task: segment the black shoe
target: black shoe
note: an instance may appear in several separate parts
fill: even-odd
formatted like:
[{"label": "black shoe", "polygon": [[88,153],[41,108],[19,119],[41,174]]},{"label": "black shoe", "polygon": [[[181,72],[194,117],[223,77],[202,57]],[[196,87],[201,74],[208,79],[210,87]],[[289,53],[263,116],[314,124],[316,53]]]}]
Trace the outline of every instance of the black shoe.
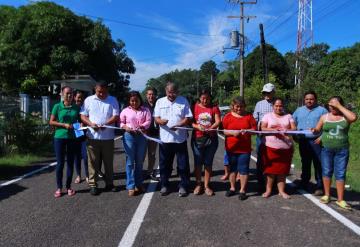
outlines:
[{"label": "black shoe", "polygon": [[97,187],[91,187],[90,190],[90,194],[94,196],[99,195],[99,191]]},{"label": "black shoe", "polygon": [[168,188],[164,186],[164,187],[161,188],[160,192],[161,196],[167,196],[170,192]]},{"label": "black shoe", "polygon": [[239,195],[239,200],[241,200],[242,201],[247,199],[249,197],[245,194],[247,193],[240,192]]},{"label": "black shoe", "polygon": [[180,187],[179,190],[179,197],[184,197],[188,196],[188,192],[186,191],[187,190],[182,187]]},{"label": "black shoe", "polygon": [[226,190],[225,196],[228,197],[234,196],[236,193],[236,192],[232,190],[228,190],[227,192]]},{"label": "black shoe", "polygon": [[109,191],[114,192],[118,192],[119,190],[119,188],[113,185],[106,185],[104,189],[105,192],[111,192]]},{"label": "black shoe", "polygon": [[153,174],[150,174],[149,177],[150,179],[156,181],[160,181],[160,179]]}]

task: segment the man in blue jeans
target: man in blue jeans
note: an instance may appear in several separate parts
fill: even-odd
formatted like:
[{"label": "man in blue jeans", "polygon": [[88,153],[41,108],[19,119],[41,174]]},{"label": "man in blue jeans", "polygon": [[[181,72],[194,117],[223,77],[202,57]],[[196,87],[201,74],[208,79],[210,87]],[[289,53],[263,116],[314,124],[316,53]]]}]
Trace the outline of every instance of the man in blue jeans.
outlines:
[{"label": "man in blue jeans", "polygon": [[174,127],[180,127],[188,125],[192,116],[189,103],[188,103],[187,99],[181,96],[177,96],[178,92],[176,85],[173,83],[169,82],[166,87],[166,96],[157,100],[154,111],[153,117],[155,118],[155,122],[160,126],[160,140],[164,143],[159,146],[159,160],[161,184],[161,189],[160,193],[164,196],[169,194],[169,177],[171,176],[173,160],[176,154],[177,158],[177,168],[181,179],[179,187],[179,196],[182,197],[187,196],[188,192],[187,192],[190,176],[189,160],[187,146],[187,131],[182,129],[177,129]]},{"label": "man in blue jeans", "polygon": [[[300,157],[301,155],[302,168],[301,181],[300,185],[304,190],[309,190],[309,183],[311,176],[311,163],[313,163],[316,183],[315,193],[313,194],[319,196],[323,194],[322,172],[321,163],[321,146],[314,141],[321,135],[307,134],[309,135],[304,135],[298,136],[299,147]],[[307,130],[311,128],[315,128],[319,120],[322,115],[327,113],[327,111],[324,107],[317,105],[317,94],[313,91],[309,91],[304,94],[304,106],[298,107],[293,115],[298,130]]]}]

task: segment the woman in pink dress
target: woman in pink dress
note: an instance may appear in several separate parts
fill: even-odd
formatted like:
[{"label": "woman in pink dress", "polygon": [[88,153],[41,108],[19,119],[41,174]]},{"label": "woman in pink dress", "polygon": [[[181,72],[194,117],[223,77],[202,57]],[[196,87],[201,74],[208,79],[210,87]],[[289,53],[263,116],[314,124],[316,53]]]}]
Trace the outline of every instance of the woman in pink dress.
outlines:
[{"label": "woman in pink dress", "polygon": [[290,197],[285,191],[285,181],[290,169],[293,153],[293,142],[292,137],[286,134],[286,130],[296,130],[296,125],[291,115],[284,112],[284,105],[282,99],[275,99],[273,103],[273,112],[267,113],[263,118],[261,122],[261,129],[264,131],[281,131],[281,133],[274,135],[266,135],[262,153],[262,157],[264,172],[266,176],[266,190],[262,197],[266,198],[271,195],[274,181],[276,180],[279,193],[284,199],[289,199]]}]

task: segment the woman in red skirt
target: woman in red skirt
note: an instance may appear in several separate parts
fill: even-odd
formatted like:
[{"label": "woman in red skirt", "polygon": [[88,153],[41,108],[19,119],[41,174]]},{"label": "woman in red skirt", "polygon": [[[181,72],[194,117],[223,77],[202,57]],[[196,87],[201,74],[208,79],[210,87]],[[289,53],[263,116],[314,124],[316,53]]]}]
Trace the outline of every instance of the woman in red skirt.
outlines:
[{"label": "woman in red skirt", "polygon": [[289,199],[290,197],[285,191],[285,183],[286,177],[289,173],[291,163],[293,154],[293,141],[291,136],[286,135],[286,130],[295,130],[296,126],[292,116],[284,113],[284,105],[282,99],[275,99],[273,103],[273,112],[267,113],[263,118],[261,122],[261,129],[264,131],[281,131],[281,133],[274,135],[266,135],[262,153],[262,157],[264,172],[267,180],[266,185],[266,190],[262,197],[266,198],[271,195],[274,181],[276,180],[279,193],[284,199]]}]

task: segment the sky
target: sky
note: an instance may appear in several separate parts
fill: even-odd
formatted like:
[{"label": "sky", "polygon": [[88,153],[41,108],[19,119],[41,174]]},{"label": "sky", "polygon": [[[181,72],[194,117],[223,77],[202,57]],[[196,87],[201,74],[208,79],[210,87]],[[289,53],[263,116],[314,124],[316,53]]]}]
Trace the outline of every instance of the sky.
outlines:
[{"label": "sky", "polygon": [[[230,31],[240,29],[240,19],[228,18],[228,16],[240,16],[240,8],[236,1],[219,0],[81,0],[55,0],[54,2],[68,8],[76,14],[95,20],[101,19],[105,25],[110,28],[113,40],[120,39],[125,42],[127,54],[135,63],[136,73],[130,77],[130,87],[134,90],[143,90],[148,80],[177,69],[199,69],[201,64],[211,59],[215,61],[221,70],[224,61],[237,58],[237,50],[226,49],[230,46]],[[246,53],[250,52],[260,43],[259,24],[263,22],[266,43],[271,44],[283,54],[287,52],[296,50],[298,4],[298,0],[258,0],[256,4],[245,4],[245,15],[256,16],[245,23]],[[360,40],[360,0],[313,0],[313,38],[314,44],[324,42],[330,45],[331,50],[352,45]],[[19,6],[28,4],[37,1],[21,0],[0,0],[1,5]]]}]

